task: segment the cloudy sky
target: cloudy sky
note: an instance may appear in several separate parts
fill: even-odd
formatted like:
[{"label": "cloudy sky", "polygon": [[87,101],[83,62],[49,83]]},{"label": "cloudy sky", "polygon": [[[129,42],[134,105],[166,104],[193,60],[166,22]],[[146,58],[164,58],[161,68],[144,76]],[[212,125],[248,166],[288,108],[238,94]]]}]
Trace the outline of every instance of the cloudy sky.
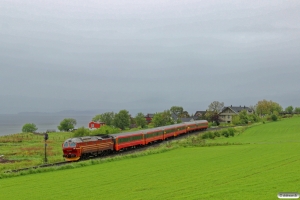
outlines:
[{"label": "cloudy sky", "polygon": [[290,105],[300,107],[300,1],[296,0],[283,1],[279,0],[242,0],[215,0],[211,1],[203,0],[120,0],[116,1],[88,0],[41,1],[37,0],[0,0],[0,113],[35,112],[55,112],[63,110],[97,110],[118,111],[125,108],[134,114],[139,111],[146,113],[163,111],[175,105],[181,106],[190,113],[200,110],[205,110],[212,101],[219,101],[229,105],[254,105],[260,100],[266,99],[277,102],[285,108]]}]

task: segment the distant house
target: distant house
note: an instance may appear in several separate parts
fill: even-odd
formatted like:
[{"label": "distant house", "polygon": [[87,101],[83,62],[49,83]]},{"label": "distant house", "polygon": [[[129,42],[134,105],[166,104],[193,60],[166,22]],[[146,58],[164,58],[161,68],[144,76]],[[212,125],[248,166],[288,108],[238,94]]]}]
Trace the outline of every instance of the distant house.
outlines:
[{"label": "distant house", "polygon": [[219,117],[220,121],[230,123],[232,122],[232,117],[239,114],[242,110],[246,110],[248,114],[252,114],[254,112],[253,109],[250,108],[245,106],[231,106],[233,105],[226,107],[225,106],[219,114]]},{"label": "distant house", "polygon": [[205,115],[207,111],[196,111],[196,113],[194,115],[194,120],[195,118],[198,119],[203,119],[203,118]]},{"label": "distant house", "polygon": [[92,129],[96,129],[100,128],[100,127],[105,125],[105,123],[103,122],[97,122],[91,121],[89,124],[89,128]]},{"label": "distant house", "polygon": [[146,120],[148,124],[151,123],[152,119],[154,116],[154,114],[149,114],[145,115]]},{"label": "distant house", "polygon": [[182,122],[190,122],[196,120],[195,117],[189,117],[183,118],[179,117],[173,113],[172,112],[171,117],[175,122],[179,120]]}]

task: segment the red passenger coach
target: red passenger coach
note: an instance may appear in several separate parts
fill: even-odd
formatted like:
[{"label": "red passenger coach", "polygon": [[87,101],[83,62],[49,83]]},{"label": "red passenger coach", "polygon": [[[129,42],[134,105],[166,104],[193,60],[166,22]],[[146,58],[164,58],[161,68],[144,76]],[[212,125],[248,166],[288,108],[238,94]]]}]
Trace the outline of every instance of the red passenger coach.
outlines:
[{"label": "red passenger coach", "polygon": [[160,141],[164,140],[164,132],[162,128],[152,128],[154,129],[149,129],[144,131],[144,133],[145,145],[146,145],[153,142]]},{"label": "red passenger coach", "polygon": [[206,130],[208,127],[208,121],[206,120],[199,120],[195,121],[197,124],[197,130]]},{"label": "red passenger coach", "polygon": [[132,132],[115,134],[111,135],[113,137],[114,141],[114,147],[115,151],[119,151],[125,149],[134,147],[139,146],[145,145],[144,136],[143,131],[135,131],[137,132]]},{"label": "red passenger coach", "polygon": [[162,127],[164,131],[164,139],[170,138],[171,137],[175,137],[177,132],[177,125],[168,125],[170,126],[166,126]]},{"label": "red passenger coach", "polygon": [[187,132],[193,132],[198,130],[197,123],[194,121],[190,122],[185,122],[183,123],[187,126],[186,127]]},{"label": "red passenger coach", "polygon": [[175,136],[176,136],[187,133],[186,129],[186,125],[184,124],[177,124],[177,128],[176,126],[177,130]]}]

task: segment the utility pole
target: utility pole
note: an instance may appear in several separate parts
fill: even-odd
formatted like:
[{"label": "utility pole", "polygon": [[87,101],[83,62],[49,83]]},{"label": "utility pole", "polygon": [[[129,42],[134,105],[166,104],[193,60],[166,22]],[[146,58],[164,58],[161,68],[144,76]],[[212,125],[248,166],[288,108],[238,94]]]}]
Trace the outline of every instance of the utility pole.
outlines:
[{"label": "utility pole", "polygon": [[45,155],[44,162],[47,163],[47,158],[46,149],[47,145],[46,141],[48,140],[48,135],[46,132],[44,136],[45,150]]}]

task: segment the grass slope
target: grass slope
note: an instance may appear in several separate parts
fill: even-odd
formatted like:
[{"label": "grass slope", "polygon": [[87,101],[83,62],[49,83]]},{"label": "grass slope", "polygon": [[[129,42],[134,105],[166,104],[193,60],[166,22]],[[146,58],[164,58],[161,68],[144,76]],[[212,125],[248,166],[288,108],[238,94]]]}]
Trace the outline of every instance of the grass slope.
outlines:
[{"label": "grass slope", "polygon": [[299,187],[300,179],[298,175],[300,163],[299,155],[300,145],[300,118],[294,118],[287,120],[265,124],[250,128],[242,134],[232,138],[219,138],[209,142],[239,142],[248,144],[240,145],[182,148],[159,154],[115,161],[81,168],[15,177],[0,180],[0,189],[1,199],[277,199],[278,192],[300,192]]}]

